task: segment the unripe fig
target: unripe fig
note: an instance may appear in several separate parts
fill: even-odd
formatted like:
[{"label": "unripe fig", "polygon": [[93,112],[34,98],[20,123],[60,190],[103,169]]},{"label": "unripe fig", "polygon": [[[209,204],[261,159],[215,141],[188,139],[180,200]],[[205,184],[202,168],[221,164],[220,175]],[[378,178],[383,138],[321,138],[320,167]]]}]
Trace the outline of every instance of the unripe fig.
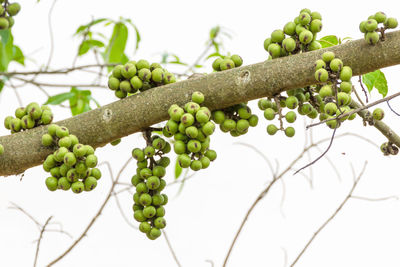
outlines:
[{"label": "unripe fig", "polygon": [[58,188],[63,190],[66,191],[70,189],[71,188],[71,184],[66,177],[62,177],[58,179],[58,186],[57,186]]},{"label": "unripe fig", "polygon": [[381,108],[377,108],[374,110],[372,115],[375,120],[379,120],[379,121],[383,119],[384,117],[384,112]]},{"label": "unripe fig", "polygon": [[299,20],[300,24],[304,26],[305,25],[309,24],[311,20],[311,18],[310,14],[306,12],[302,12],[299,16]]},{"label": "unripe fig", "polygon": [[85,163],[89,168],[93,168],[96,167],[97,163],[97,158],[96,156],[92,154],[93,155],[88,155],[86,158]]},{"label": "unripe fig", "polygon": [[342,83],[341,81],[340,87],[340,91],[348,94],[351,92],[352,88],[352,86],[351,82],[349,82],[343,81]]},{"label": "unripe fig", "polygon": [[286,23],[283,29],[284,33],[291,36],[295,34],[296,26],[297,25],[293,22],[289,22],[287,23]]},{"label": "unripe fig", "polygon": [[343,62],[340,59],[336,58],[334,59],[330,62],[330,67],[332,71],[337,72],[341,70],[343,66]]},{"label": "unripe fig", "polygon": [[289,111],[285,116],[287,122],[290,123],[296,122],[295,121],[297,117],[296,113],[293,111]]},{"label": "unripe fig", "polygon": [[325,52],[322,54],[322,58],[324,62],[328,63],[334,59],[335,58],[335,54],[333,52],[329,51],[327,52]]},{"label": "unripe fig", "polygon": [[55,132],[57,137],[60,138],[64,137],[69,135],[69,131],[66,127],[62,126],[64,127],[58,127],[56,128],[56,132]]},{"label": "unripe fig", "polygon": [[191,162],[191,158],[186,154],[180,154],[177,159],[179,164],[182,168],[187,168],[189,167]]},{"label": "unripe fig", "polygon": [[274,43],[278,43],[282,42],[285,37],[285,35],[283,31],[278,29],[279,30],[274,30],[271,34],[271,42]]},{"label": "unripe fig", "polygon": [[112,90],[118,90],[120,85],[120,83],[119,79],[118,79],[114,77],[110,77],[108,81],[108,87]]},{"label": "unripe fig", "polygon": [[379,34],[377,32],[373,31],[374,32],[367,32],[364,37],[364,38],[367,42],[367,43],[372,45],[376,44],[379,40]]},{"label": "unripe fig", "polygon": [[47,185],[48,190],[53,191],[55,191],[57,189],[58,185],[58,179],[54,177],[48,177],[45,181],[46,187]]},{"label": "unripe fig", "polygon": [[161,83],[164,79],[164,72],[162,68],[157,68],[155,69],[151,72],[152,81],[153,80],[154,82]]},{"label": "unripe fig", "polygon": [[389,19],[388,17],[384,24],[385,26],[386,27],[390,29],[393,29],[397,27],[398,26],[398,22],[396,18],[394,18],[390,17]]},{"label": "unripe fig", "polygon": [[192,101],[198,104],[200,104],[204,102],[204,95],[200,92],[197,91],[192,93],[192,98],[191,96]]},{"label": "unripe fig", "polygon": [[328,80],[329,76],[328,72],[325,69],[321,68],[322,69],[318,69],[315,73],[315,79],[320,82],[326,82]]},{"label": "unripe fig", "polygon": [[288,52],[290,52],[294,51],[296,47],[296,43],[294,39],[289,37],[290,38],[285,38],[282,43],[282,47]]},{"label": "unripe fig", "polygon": [[20,4],[18,3],[11,3],[13,4],[9,4],[6,9],[7,13],[11,16],[14,16],[18,14],[21,8]]},{"label": "unripe fig", "polygon": [[375,13],[374,17],[378,24],[379,23],[384,23],[386,21],[387,17],[385,13],[383,12],[379,12]]},{"label": "unripe fig", "polygon": [[312,41],[308,46],[308,50],[312,51],[317,50],[322,48],[322,45],[317,41]]},{"label": "unripe fig", "polygon": [[324,111],[326,114],[333,116],[332,115],[336,114],[337,108],[336,104],[332,102],[331,102],[329,104],[328,102],[325,106]]},{"label": "unripe fig", "polygon": [[319,94],[322,99],[326,97],[332,96],[333,94],[332,86],[330,85],[325,85],[320,89]]},{"label": "unripe fig", "polygon": [[41,122],[45,125],[50,124],[53,120],[53,113],[49,110],[43,110],[41,117]]},{"label": "unripe fig", "polygon": [[146,60],[140,59],[142,60],[140,60],[136,63],[136,67],[138,70],[145,69],[150,69],[150,63]]},{"label": "unripe fig", "polygon": [[[212,68],[216,71],[221,71],[220,66],[220,65],[223,60],[222,58],[218,58],[214,60],[212,64]],[[265,41],[264,44],[265,46]]]},{"label": "unripe fig", "polygon": [[4,155],[4,147],[1,143],[0,145],[0,157],[3,153]]},{"label": "unripe fig", "polygon": [[142,68],[144,69],[140,69],[138,73],[139,78],[144,82],[149,82],[151,79],[151,71],[147,68]]},{"label": "unripe fig", "polygon": [[21,120],[17,118],[12,118],[10,122],[10,127],[13,133],[14,132],[18,132],[20,131],[22,126],[21,125]]},{"label": "unripe fig", "polygon": [[190,165],[190,167],[193,171],[197,171],[201,169],[202,169],[202,164],[200,160],[193,160]]},{"label": "unripe fig", "polygon": [[267,131],[269,135],[274,135],[278,130],[278,128],[273,124],[271,124],[267,126]]},{"label": "unripe fig", "polygon": [[340,79],[343,81],[350,81],[352,76],[352,69],[348,66],[344,66],[340,72]]},{"label": "unripe fig", "polygon": [[285,135],[288,137],[293,137],[295,134],[295,129],[292,127],[287,127],[285,130]]},{"label": "unripe fig", "polygon": [[84,183],[80,181],[77,181],[71,184],[71,189],[74,193],[78,194],[82,192],[85,188]]},{"label": "unripe fig", "polygon": [[235,54],[231,56],[231,60],[234,62],[235,66],[235,67],[239,67],[243,64],[243,60],[239,55]]},{"label": "unripe fig", "polygon": [[316,19],[312,21],[311,22],[310,27],[310,31],[314,33],[320,32],[322,29],[322,24],[321,20],[317,19]]},{"label": "unripe fig", "polygon": [[363,33],[367,33],[368,32],[365,27],[365,26],[367,22],[368,21],[362,21],[359,25],[359,30]]},{"label": "unripe fig", "polygon": [[6,18],[2,17],[0,17],[0,30],[8,29],[9,27],[9,22]]},{"label": "unripe fig", "polygon": [[273,57],[271,58],[276,58],[280,56],[281,52],[281,46],[279,44],[273,43],[269,45],[268,50],[269,54]]},{"label": "unripe fig", "polygon": [[71,167],[76,164],[76,159],[75,155],[71,152],[67,152],[64,156],[64,164],[70,167]]},{"label": "unripe fig", "polygon": [[35,124],[35,121],[28,115],[26,115],[21,118],[21,127],[24,129],[29,129],[34,128]]},{"label": "unripe fig", "polygon": [[124,66],[121,70],[121,72],[122,76],[126,79],[130,79],[136,74],[137,70],[135,65],[128,63],[124,65]]},{"label": "unripe fig", "polygon": [[220,64],[220,67],[221,71],[222,71],[235,68],[235,66],[234,61],[233,61],[230,59],[223,59]]},{"label": "unripe fig", "polygon": [[69,137],[67,136],[64,137],[59,139],[58,143],[59,147],[63,147],[68,148],[71,146],[71,141]]},{"label": "unripe fig", "polygon": [[368,32],[372,32],[376,30],[378,26],[378,24],[376,20],[374,19],[368,19],[364,25],[364,27]]},{"label": "unripe fig", "polygon": [[322,20],[322,17],[320,13],[315,11],[311,13],[311,16],[312,20]]},{"label": "unripe fig", "polygon": [[321,69],[322,68],[326,68],[326,64],[325,61],[321,60],[323,59],[319,59],[315,62],[314,66],[315,64],[315,70]]}]

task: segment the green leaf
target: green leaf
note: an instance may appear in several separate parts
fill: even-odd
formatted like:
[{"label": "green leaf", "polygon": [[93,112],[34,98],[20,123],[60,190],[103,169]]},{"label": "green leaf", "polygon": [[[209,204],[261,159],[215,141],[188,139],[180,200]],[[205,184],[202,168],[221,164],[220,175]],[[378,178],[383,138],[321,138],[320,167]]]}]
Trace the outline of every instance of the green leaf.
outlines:
[{"label": "green leaf", "polygon": [[72,115],[74,116],[85,112],[91,110],[90,106],[91,96],[91,91],[87,90],[79,90],[79,89],[75,87],[71,87],[71,91],[69,91],[75,95],[73,97],[69,98],[69,102]]},{"label": "green leaf", "polygon": [[182,168],[179,164],[178,160],[176,160],[175,167],[175,179],[177,179],[181,176],[183,168],[182,170]]},{"label": "green leaf", "polygon": [[73,92],[68,92],[66,93],[62,93],[57,95],[51,96],[48,99],[45,104],[46,105],[48,104],[52,105],[56,105],[60,104],[65,101],[70,99],[71,98],[75,97],[77,95]]},{"label": "green leaf", "polygon": [[75,35],[76,35],[92,26],[102,22],[105,21],[109,20],[105,18],[101,18],[90,22],[90,23],[83,25],[79,26],[76,32],[75,31]]},{"label": "green leaf", "polygon": [[4,83],[5,84],[3,80],[0,79],[0,93],[1,93],[4,87]]},{"label": "green leaf", "polygon": [[141,42],[141,37],[139,31],[137,27],[132,21],[131,19],[124,19],[134,28],[136,35],[136,43],[135,50],[137,50],[139,46],[140,40]]},{"label": "green leaf", "polygon": [[13,48],[13,56],[12,60],[15,61],[24,66],[24,61],[25,59],[24,55],[19,47],[14,45]]},{"label": "green leaf", "polygon": [[13,38],[11,33],[10,33],[7,43],[3,44],[1,41],[0,46],[0,71],[5,72],[7,69],[9,64],[12,60],[14,56],[13,42]]},{"label": "green leaf", "polygon": [[78,56],[81,56],[85,54],[89,51],[90,47],[89,43],[87,41],[83,41],[80,45],[78,49]]},{"label": "green leaf", "polygon": [[123,23],[119,22],[114,25],[112,36],[109,41],[109,43],[103,56],[106,62],[109,63],[121,63],[122,61],[126,45],[128,36],[128,31],[127,27]]},{"label": "green leaf", "polygon": [[8,41],[11,34],[11,32],[8,28],[7,30],[0,30],[0,34],[1,42],[3,45],[7,44]]},{"label": "green leaf", "polygon": [[218,26],[212,28],[209,33],[210,40],[211,39],[215,39],[217,36],[220,30],[220,26],[216,25]]},{"label": "green leaf", "polygon": [[320,43],[323,49],[324,48],[334,46],[339,44],[339,40],[337,36],[333,35],[327,35],[329,36],[325,36],[320,39],[319,40]]},{"label": "green leaf", "polygon": [[211,54],[206,57],[206,59],[208,59],[212,57],[219,57],[223,58],[223,57],[220,53],[216,52],[215,52]]},{"label": "green leaf", "polygon": [[367,86],[369,92],[371,92],[374,87],[377,89],[380,94],[384,97],[387,95],[388,91],[388,87],[386,78],[384,74],[381,70],[376,70],[376,71],[368,73],[363,75],[362,78],[363,83]]}]

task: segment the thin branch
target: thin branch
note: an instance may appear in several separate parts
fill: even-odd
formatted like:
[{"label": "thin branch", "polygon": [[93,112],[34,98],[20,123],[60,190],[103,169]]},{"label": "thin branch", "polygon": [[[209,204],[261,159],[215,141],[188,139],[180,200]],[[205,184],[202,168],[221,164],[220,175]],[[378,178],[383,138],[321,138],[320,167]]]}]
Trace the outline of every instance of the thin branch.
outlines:
[{"label": "thin branch", "polygon": [[40,244],[47,226],[52,218],[52,216],[50,216],[46,221],[42,228],[42,230],[40,232],[39,238],[37,242],[36,252],[35,255],[34,262],[33,266],[36,267],[37,263],[38,255],[39,257]]},{"label": "thin branch", "polygon": [[[361,75],[359,75],[359,83],[362,89],[362,90],[364,93],[366,99],[366,103],[368,103],[368,97],[367,92],[363,85],[362,78],[361,80]],[[364,105],[362,102],[361,100],[362,105]]]},{"label": "thin branch", "polygon": [[52,15],[55,5],[57,1],[58,0],[54,0],[52,5],[49,11],[48,16],[49,35],[50,37],[50,51],[48,61],[46,65],[45,70],[47,70],[50,65],[53,56],[54,50],[54,36],[52,27],[52,23],[51,18],[52,20]]},{"label": "thin branch", "polygon": [[37,86],[48,87],[87,87],[104,88],[108,88],[108,87],[103,85],[97,84],[57,84],[49,83],[39,82],[18,77],[14,77],[12,78],[21,81],[22,81],[25,83],[32,84]]},{"label": "thin branch", "polygon": [[94,224],[101,214],[106,205],[113,194],[115,185],[116,185],[122,173],[128,165],[132,159],[131,156],[125,163],[121,169],[120,170],[115,180],[113,179],[114,181],[106,198],[96,214],[91,220],[90,222],[79,237],[72,243],[70,247],[69,247],[59,256],[48,264],[47,266],[52,266],[63,258],[85,237],[87,233]]},{"label": "thin branch", "polygon": [[162,230],[163,235],[167,243],[169,249],[176,263],[179,267],[183,267],[182,266],[179,261],[175,252],[169,240],[165,230]]},{"label": "thin branch", "polygon": [[384,201],[393,199],[395,200],[399,200],[399,196],[391,196],[379,198],[372,198],[360,196],[353,196],[355,195],[351,196],[352,198],[360,200],[371,201],[375,202],[376,201]]},{"label": "thin branch", "polygon": [[389,108],[395,115],[400,116],[400,114],[395,111],[391,106],[389,102],[389,100],[387,101],[386,102]]},{"label": "thin branch", "polygon": [[319,228],[313,235],[302,250],[298,255],[290,266],[291,267],[293,267],[298,261],[318,234],[331,222],[340,211],[346,203],[351,197],[366,168],[367,163],[366,161],[359,175],[355,180],[352,187],[350,191],[343,201],[341,203],[336,210]]}]

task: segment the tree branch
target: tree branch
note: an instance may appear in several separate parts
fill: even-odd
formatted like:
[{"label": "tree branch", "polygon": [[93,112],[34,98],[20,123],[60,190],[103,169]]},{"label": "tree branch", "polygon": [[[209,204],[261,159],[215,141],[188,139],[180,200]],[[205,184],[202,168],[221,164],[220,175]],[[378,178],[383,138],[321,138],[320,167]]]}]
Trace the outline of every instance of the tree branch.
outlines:
[{"label": "tree branch", "polygon": [[[56,123],[65,126],[84,143],[97,147],[102,146],[114,140],[142,130],[149,126],[167,119],[168,115],[167,111],[170,105],[175,103],[181,105],[190,100],[190,94],[195,91],[201,91],[206,97],[205,105],[211,109],[223,108],[247,101],[264,97],[272,97],[280,92],[315,84],[314,71],[314,62],[321,57],[322,53],[328,50],[333,51],[344,63],[352,68],[354,77],[381,68],[400,64],[400,30],[386,34],[386,40],[375,45],[369,45],[362,39],[347,42],[340,45],[328,48],[271,60],[226,71],[211,74],[155,88],[123,99],[102,107]],[[0,137],[0,143],[5,147],[5,152],[0,158],[0,176],[4,176],[18,174],[31,167],[41,164],[46,156],[51,153],[52,149],[46,148],[41,145],[41,137],[46,131],[48,127],[39,127],[31,130],[7,136]],[[374,126],[391,136],[394,132],[380,121]],[[393,142],[400,147],[400,142]]]}]

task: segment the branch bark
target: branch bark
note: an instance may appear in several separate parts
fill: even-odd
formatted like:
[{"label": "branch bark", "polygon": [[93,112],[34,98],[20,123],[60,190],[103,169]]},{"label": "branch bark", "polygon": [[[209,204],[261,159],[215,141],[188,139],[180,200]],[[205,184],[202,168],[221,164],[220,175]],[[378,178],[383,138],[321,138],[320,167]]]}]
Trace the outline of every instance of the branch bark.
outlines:
[{"label": "branch bark", "polygon": [[[56,123],[68,127],[70,132],[78,136],[81,142],[96,147],[103,146],[114,140],[142,130],[151,125],[166,120],[168,116],[167,111],[170,105],[174,103],[181,105],[188,101],[192,92],[201,91],[206,97],[205,105],[211,109],[222,108],[235,104],[263,97],[271,97],[283,91],[315,84],[314,73],[314,62],[327,50],[333,51],[344,63],[353,69],[353,75],[356,76],[389,66],[400,64],[400,30],[386,34],[386,40],[375,45],[369,45],[362,39],[347,42],[344,44],[329,48],[267,61],[217,73],[213,73],[198,78],[186,80],[149,90],[137,95],[131,96],[102,107]],[[39,127],[31,130],[11,135],[0,137],[0,143],[5,147],[5,152],[0,158],[0,176],[4,176],[18,174],[31,167],[41,164],[45,158],[53,150],[41,146],[41,137],[46,131],[47,127]]]}]

